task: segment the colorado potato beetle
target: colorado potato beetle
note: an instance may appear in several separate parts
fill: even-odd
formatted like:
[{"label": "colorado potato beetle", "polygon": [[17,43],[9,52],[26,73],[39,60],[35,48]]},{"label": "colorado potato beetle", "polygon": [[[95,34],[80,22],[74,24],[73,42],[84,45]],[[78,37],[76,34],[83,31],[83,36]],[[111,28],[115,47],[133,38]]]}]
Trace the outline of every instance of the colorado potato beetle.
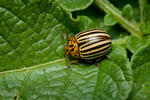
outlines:
[{"label": "colorado potato beetle", "polygon": [[112,42],[111,39],[110,35],[105,32],[105,31],[98,29],[91,29],[93,30],[89,30],[81,32],[80,32],[74,36],[69,38],[67,35],[68,44],[65,47],[65,51],[67,58],[71,56],[72,57],[76,59],[74,60],[70,63],[70,67],[71,65],[71,64],[76,62],[81,59],[87,62],[93,63],[98,61],[110,51]]}]

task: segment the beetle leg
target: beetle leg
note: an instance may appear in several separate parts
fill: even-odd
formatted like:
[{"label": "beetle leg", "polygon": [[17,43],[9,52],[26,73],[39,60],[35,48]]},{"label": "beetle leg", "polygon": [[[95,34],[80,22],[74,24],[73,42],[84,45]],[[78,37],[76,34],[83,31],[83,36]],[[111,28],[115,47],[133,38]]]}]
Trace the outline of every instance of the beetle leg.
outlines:
[{"label": "beetle leg", "polygon": [[110,56],[106,55],[106,58],[110,60],[111,59]]},{"label": "beetle leg", "polygon": [[97,68],[99,65],[98,63],[94,63],[94,64]]},{"label": "beetle leg", "polygon": [[76,63],[80,60],[77,59],[76,60],[72,60],[71,63],[72,64]]},{"label": "beetle leg", "polygon": [[67,69],[71,69],[72,71],[72,66],[69,62],[68,68],[67,66]]},{"label": "beetle leg", "polygon": [[98,61],[101,59],[97,59],[95,63],[94,64],[97,68],[99,65]]},{"label": "beetle leg", "polygon": [[65,42],[64,37],[62,32],[60,31],[62,37],[62,41],[65,48]]},{"label": "beetle leg", "polygon": [[65,69],[72,69],[72,64],[71,66],[70,60],[66,54],[66,58],[69,64],[67,68]]},{"label": "beetle leg", "polygon": [[70,40],[69,35],[66,33],[67,40]]},{"label": "beetle leg", "polygon": [[91,61],[85,61],[88,62],[90,64],[95,65],[97,67],[100,65],[97,63],[99,60],[100,59],[96,60],[95,62]]},{"label": "beetle leg", "polygon": [[72,69],[72,64],[76,63],[80,60],[77,59],[75,60],[71,60],[73,61],[69,62],[69,64],[67,68],[68,69]]}]

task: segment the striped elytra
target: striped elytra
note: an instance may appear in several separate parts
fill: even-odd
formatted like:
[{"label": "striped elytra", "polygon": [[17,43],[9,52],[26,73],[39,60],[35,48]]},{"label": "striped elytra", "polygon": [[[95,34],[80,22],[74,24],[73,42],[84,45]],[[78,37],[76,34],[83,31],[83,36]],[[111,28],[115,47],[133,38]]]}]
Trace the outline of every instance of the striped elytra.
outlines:
[{"label": "striped elytra", "polygon": [[94,30],[89,30],[81,32],[72,37],[68,39],[69,41],[67,46],[65,46],[65,50],[67,55],[70,56],[71,56],[77,59],[82,59],[88,62],[94,62],[98,60],[104,56],[110,51],[112,42],[111,39],[110,35],[105,32],[105,31],[98,29],[92,29]]}]

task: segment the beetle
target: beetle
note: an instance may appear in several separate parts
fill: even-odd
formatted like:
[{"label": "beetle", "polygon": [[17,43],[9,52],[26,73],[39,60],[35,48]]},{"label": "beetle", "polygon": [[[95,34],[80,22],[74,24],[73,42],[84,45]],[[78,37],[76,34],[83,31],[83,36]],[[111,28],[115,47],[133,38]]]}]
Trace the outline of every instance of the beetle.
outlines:
[{"label": "beetle", "polygon": [[106,54],[111,50],[112,41],[110,35],[105,32],[104,30],[98,29],[92,29],[90,30],[85,31],[81,32],[80,32],[74,36],[70,37],[69,38],[67,34],[67,37],[68,43],[69,44],[65,45],[65,51],[67,59],[69,60],[69,58],[67,57],[72,57],[76,59],[72,61],[71,62],[69,61],[69,67],[67,68],[72,68],[71,65],[72,64],[78,62],[80,59],[90,63],[94,63],[98,61],[103,57],[107,55]]}]

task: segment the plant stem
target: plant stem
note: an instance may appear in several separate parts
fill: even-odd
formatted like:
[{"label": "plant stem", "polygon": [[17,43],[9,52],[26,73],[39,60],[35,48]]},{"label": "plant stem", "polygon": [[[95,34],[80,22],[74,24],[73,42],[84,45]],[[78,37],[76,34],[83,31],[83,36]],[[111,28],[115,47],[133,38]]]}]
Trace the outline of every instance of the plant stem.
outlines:
[{"label": "plant stem", "polygon": [[142,24],[144,23],[144,19],[143,14],[144,9],[148,2],[147,0],[139,0],[140,12],[140,19],[142,20],[140,20]]},{"label": "plant stem", "polygon": [[95,6],[96,5],[103,10],[105,11],[103,12],[110,13],[111,13],[118,22],[123,27],[129,32],[133,35],[134,35],[139,38],[142,38],[142,33],[140,31],[137,22],[136,24],[132,22],[131,22],[122,16],[120,11],[116,8],[107,0],[95,0],[94,4],[95,2]]}]

